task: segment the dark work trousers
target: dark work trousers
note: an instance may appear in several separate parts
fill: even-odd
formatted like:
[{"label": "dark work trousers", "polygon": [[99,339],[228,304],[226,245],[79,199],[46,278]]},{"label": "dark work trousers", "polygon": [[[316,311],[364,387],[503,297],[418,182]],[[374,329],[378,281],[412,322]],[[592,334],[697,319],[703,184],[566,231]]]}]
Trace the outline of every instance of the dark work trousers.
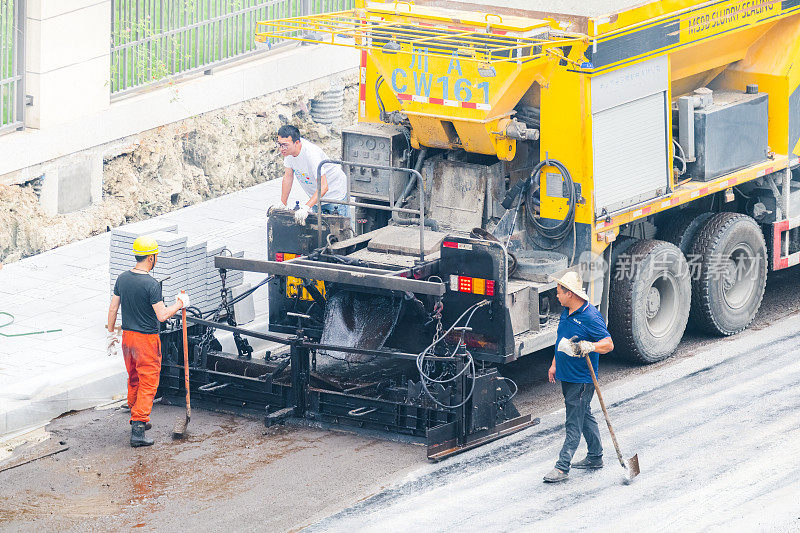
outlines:
[{"label": "dark work trousers", "polygon": [[555,467],[565,472],[569,471],[571,462],[583,435],[588,447],[588,459],[593,460],[600,460],[602,456],[602,446],[597,422],[591,412],[590,403],[594,393],[594,385],[590,383],[571,383],[561,381],[562,391],[565,399],[566,415],[565,427],[566,431],[566,438]]}]

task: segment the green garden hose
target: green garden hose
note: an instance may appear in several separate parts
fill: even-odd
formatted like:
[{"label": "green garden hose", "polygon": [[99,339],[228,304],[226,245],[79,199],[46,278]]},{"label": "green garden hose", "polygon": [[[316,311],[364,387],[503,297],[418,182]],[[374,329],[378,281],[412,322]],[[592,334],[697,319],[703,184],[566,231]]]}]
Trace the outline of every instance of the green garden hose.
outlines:
[{"label": "green garden hose", "polygon": [[[46,333],[52,333],[62,331],[60,327],[59,329],[46,330],[12,334],[7,334],[0,331],[0,336],[7,337],[16,337],[27,336]],[[0,329],[4,328],[13,324],[16,318],[11,313],[5,312],[0,311],[0,316],[5,316],[11,319],[5,323],[0,324]]]}]

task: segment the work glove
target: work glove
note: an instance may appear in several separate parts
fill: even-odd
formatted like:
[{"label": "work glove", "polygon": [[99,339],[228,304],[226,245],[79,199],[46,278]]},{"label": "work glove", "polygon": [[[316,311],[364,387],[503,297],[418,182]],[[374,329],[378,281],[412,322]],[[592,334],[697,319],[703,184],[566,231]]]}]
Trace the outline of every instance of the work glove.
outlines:
[{"label": "work glove", "polygon": [[276,209],[280,209],[284,210],[288,209],[287,205],[281,202],[280,200],[277,200],[269,206],[267,210],[267,214],[269,215],[272,211]]},{"label": "work glove", "polygon": [[120,338],[117,331],[107,331],[107,354],[109,357],[117,355],[120,345]]},{"label": "work glove", "polygon": [[181,291],[176,297],[177,301],[181,303],[181,307],[179,308],[185,308],[190,306],[190,299],[188,295],[185,291]]},{"label": "work glove", "polygon": [[577,347],[580,354],[585,356],[588,355],[596,350],[596,346],[595,343],[586,340],[582,340],[578,342]]},{"label": "work glove", "polygon": [[[582,355],[579,351],[578,345],[570,339],[565,338],[561,338],[557,345],[557,349],[566,355],[572,357],[582,357]],[[574,336],[573,339],[577,339]]]},{"label": "work glove", "polygon": [[312,209],[307,205],[303,204],[296,210],[294,215],[295,221],[299,224],[305,224],[306,220],[308,216]]}]

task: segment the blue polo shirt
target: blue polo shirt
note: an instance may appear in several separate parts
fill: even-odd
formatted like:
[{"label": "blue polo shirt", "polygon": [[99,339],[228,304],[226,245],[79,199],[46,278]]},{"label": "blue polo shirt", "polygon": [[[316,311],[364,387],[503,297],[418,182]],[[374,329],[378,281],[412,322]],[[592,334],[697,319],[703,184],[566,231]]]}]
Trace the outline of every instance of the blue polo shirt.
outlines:
[{"label": "blue polo shirt", "polygon": [[[601,313],[593,306],[587,302],[570,315],[566,307],[562,312],[557,330],[556,348],[562,338],[570,339],[575,335],[580,340],[586,340],[596,342],[610,336]],[[574,383],[592,383],[592,379],[584,357],[571,357],[556,349],[555,355],[556,365],[556,380]],[[590,357],[593,367],[598,375],[599,356],[598,352],[591,352]]]}]

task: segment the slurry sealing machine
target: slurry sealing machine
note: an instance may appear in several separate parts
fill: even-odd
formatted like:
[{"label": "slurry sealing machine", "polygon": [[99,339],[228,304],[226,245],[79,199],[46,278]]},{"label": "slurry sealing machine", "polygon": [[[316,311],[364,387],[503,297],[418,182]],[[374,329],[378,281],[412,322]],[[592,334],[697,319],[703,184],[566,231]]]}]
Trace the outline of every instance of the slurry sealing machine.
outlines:
[{"label": "slurry sealing machine", "polygon": [[[517,385],[500,374],[503,365],[554,344],[559,312],[553,277],[571,268],[582,272],[590,299],[607,317],[618,355],[646,364],[672,355],[689,321],[713,335],[732,335],[748,327],[760,307],[767,273],[800,263],[800,189],[797,169],[800,152],[800,75],[791,66],[800,53],[800,1],[663,1],[637,5],[608,15],[542,13],[514,7],[490,7],[445,0],[421,0],[415,3],[358,2],[354,10],[261,22],[256,39],[264,44],[286,39],[357,48],[360,52],[358,123],[342,132],[342,159],[319,165],[341,164],[347,175],[353,219],[317,213],[299,226],[290,210],[270,210],[267,227],[267,259],[215,258],[221,275],[234,270],[266,273],[270,317],[266,332],[240,328],[227,299],[213,317],[191,317],[191,393],[198,403],[212,408],[264,415],[269,425],[290,416],[332,425],[428,439],[428,457],[436,460],[535,424],[512,405]],[[165,331],[161,392],[167,398],[181,398],[183,382],[178,332]],[[237,353],[225,353],[212,331],[232,330]],[[247,338],[279,342],[285,350],[254,351]]]}]

